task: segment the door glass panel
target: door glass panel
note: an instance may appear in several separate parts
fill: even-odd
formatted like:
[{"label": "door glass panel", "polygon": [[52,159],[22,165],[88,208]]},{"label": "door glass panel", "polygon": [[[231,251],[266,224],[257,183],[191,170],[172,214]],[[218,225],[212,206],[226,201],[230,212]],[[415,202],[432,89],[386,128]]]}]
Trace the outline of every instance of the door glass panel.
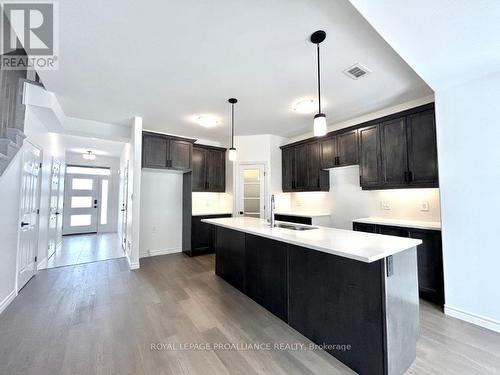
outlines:
[{"label": "door glass panel", "polygon": [[91,215],[89,214],[87,215],[71,215],[70,222],[70,224],[72,227],[77,226],[87,226],[91,225]]},{"label": "door glass panel", "polygon": [[108,188],[109,182],[106,178],[106,180],[102,180],[101,193],[101,217],[100,221],[101,225],[105,225],[107,224],[108,204]]},{"label": "door glass panel", "polygon": [[244,201],[244,210],[245,214],[248,213],[260,213],[260,201],[257,197],[257,199],[251,199],[245,198]]},{"label": "door glass panel", "polygon": [[245,198],[259,198],[260,194],[260,184],[248,184],[248,183],[244,185],[244,194]]},{"label": "door glass panel", "polygon": [[252,217],[260,217],[261,202],[260,169],[245,169],[243,172],[243,206],[244,215]]},{"label": "door glass panel", "polygon": [[257,183],[260,181],[260,177],[259,170],[257,169],[247,169],[245,170],[244,171],[244,182],[247,183]]},{"label": "door glass panel", "polygon": [[72,197],[71,198],[71,208],[91,208],[92,206],[92,197],[90,196],[74,196]]},{"label": "door glass panel", "polygon": [[75,190],[92,190],[93,188],[93,179],[92,179],[73,178],[72,181],[72,189]]}]

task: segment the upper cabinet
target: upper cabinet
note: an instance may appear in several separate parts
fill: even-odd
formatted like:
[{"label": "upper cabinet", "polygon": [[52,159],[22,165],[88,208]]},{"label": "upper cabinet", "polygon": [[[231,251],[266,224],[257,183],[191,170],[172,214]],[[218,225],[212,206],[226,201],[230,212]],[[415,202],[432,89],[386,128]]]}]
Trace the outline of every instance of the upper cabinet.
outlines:
[{"label": "upper cabinet", "polygon": [[192,180],[192,190],[195,192],[225,192],[225,169],[226,159],[225,155],[226,149],[222,148],[195,144],[193,148],[193,165],[192,169],[193,173]]},{"label": "upper cabinet", "polygon": [[282,188],[284,192],[315,191],[329,191],[329,175],[327,171],[321,169],[320,160],[320,141],[315,141],[282,147]]},{"label": "upper cabinet", "polygon": [[323,191],[329,189],[329,174],[325,169],[359,164],[360,184],[363,189],[379,189],[425,187],[438,187],[438,171],[434,103],[429,104],[337,131],[332,132],[321,138],[313,138],[288,145],[282,146],[282,188],[284,192],[305,191]]},{"label": "upper cabinet", "polygon": [[142,168],[169,169],[187,171],[191,170],[192,164],[192,154],[194,139],[189,139],[149,132],[143,132],[142,159]]},{"label": "upper cabinet", "polygon": [[320,141],[321,168],[327,169],[330,168],[354,165],[358,164],[358,129],[342,132],[341,132]]}]

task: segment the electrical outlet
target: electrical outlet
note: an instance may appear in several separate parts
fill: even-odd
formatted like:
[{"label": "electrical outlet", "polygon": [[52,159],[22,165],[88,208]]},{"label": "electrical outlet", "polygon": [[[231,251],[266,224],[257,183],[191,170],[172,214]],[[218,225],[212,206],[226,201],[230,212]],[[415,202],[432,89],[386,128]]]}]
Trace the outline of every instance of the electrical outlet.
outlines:
[{"label": "electrical outlet", "polygon": [[390,210],[391,208],[391,202],[388,200],[384,200],[380,201],[380,206],[382,210]]},{"label": "electrical outlet", "polygon": [[429,202],[427,201],[423,201],[421,202],[421,206],[420,210],[422,211],[426,211],[425,212],[429,211]]}]

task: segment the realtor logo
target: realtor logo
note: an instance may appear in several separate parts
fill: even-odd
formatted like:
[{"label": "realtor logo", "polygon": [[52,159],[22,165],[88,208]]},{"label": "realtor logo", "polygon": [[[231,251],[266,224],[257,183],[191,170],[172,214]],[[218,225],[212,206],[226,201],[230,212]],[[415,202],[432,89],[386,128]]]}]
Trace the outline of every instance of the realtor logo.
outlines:
[{"label": "realtor logo", "polygon": [[2,11],[1,18],[1,53],[2,57],[1,64],[2,69],[19,69],[34,68],[38,70],[56,69],[57,61],[57,3],[50,1],[33,2],[13,0],[0,1]]}]

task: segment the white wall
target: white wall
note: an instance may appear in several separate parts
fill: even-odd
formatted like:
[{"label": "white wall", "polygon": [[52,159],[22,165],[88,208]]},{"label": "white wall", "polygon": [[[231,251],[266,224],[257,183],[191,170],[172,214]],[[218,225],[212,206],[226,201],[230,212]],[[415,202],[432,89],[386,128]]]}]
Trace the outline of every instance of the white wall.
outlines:
[{"label": "white wall", "polygon": [[[331,217],[331,227],[343,229],[352,229],[352,221],[359,218],[370,217],[399,218],[408,220],[431,221],[440,221],[439,189],[399,189],[363,191],[360,186],[358,166],[330,169],[330,192],[313,192],[291,193],[291,211],[296,212],[330,213]],[[381,209],[381,201],[387,201],[390,205],[390,210]],[[421,205],[424,201],[429,203],[429,211],[421,211]],[[279,210],[288,211],[284,208],[279,207]]]},{"label": "white wall", "polygon": [[49,219],[49,210],[51,183],[51,170],[53,157],[65,164],[65,148],[64,141],[60,134],[51,133],[47,130],[54,124],[46,123],[51,120],[47,117],[40,118],[35,111],[34,112],[29,104],[26,108],[25,127],[24,131],[28,140],[41,149],[43,157],[41,175],[40,198],[39,232],[38,245],[38,264],[39,268],[45,268],[46,264],[48,251]]},{"label": "white wall", "polygon": [[16,274],[19,215],[19,203],[21,176],[22,151],[21,149],[10,163],[8,167],[0,177],[0,258],[0,314],[16,295]]},{"label": "white wall", "polygon": [[131,135],[130,148],[128,149],[129,167],[129,190],[128,209],[127,232],[127,249],[126,254],[130,269],[136,269],[140,267],[139,261],[140,247],[140,240],[141,188],[142,151],[142,118],[136,116],[133,120]]},{"label": "white wall", "polygon": [[183,196],[182,192],[183,182],[183,174],[177,172],[161,170],[155,170],[143,169],[142,173],[141,196],[140,235],[140,257],[156,255],[182,251],[182,208]]},{"label": "white wall", "polygon": [[498,190],[500,183],[500,148],[498,142],[500,138],[500,73],[479,79],[436,93],[437,127],[439,166],[442,208],[446,309],[447,313],[485,326],[500,331],[500,273],[497,268],[500,263],[499,225],[500,200]]},{"label": "white wall", "polygon": [[108,211],[108,218],[106,226],[99,224],[99,232],[116,232],[118,228],[119,204],[119,182],[120,178],[119,174],[120,168],[120,159],[117,157],[101,156],[97,156],[95,160],[84,160],[81,154],[78,153],[66,152],[66,164],[70,165],[101,167],[110,168],[111,176],[110,174]]}]

